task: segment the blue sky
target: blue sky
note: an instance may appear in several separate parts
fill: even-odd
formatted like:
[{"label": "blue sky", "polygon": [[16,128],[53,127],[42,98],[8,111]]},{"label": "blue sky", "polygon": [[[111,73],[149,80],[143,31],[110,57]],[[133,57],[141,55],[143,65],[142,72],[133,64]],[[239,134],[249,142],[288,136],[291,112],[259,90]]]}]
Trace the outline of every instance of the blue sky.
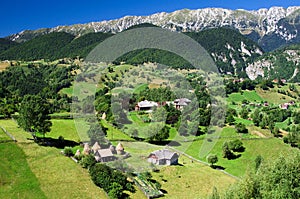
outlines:
[{"label": "blue sky", "polygon": [[236,9],[240,8],[248,10],[252,10],[260,8],[268,8],[274,6],[281,6],[285,7],[292,6],[300,6],[299,0],[256,0],[252,1],[248,0],[207,0],[209,1],[202,0],[112,0],[108,1],[104,0],[92,0],[88,1],[74,0],[73,1],[67,0],[51,0],[53,1],[45,0],[8,0],[3,0],[1,3],[0,36],[0,38],[27,29],[35,29],[47,27],[54,27],[60,25],[70,25],[78,23],[85,23],[93,21],[99,21],[119,18],[128,15],[147,15],[159,12],[169,12],[184,8],[195,9],[211,7],[219,7],[231,9]]}]

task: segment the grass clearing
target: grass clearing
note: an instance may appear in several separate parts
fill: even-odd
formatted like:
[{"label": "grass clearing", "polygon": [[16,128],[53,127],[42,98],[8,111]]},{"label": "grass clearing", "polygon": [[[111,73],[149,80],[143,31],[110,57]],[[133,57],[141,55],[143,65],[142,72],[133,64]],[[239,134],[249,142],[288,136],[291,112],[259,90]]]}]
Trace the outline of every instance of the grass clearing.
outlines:
[{"label": "grass clearing", "polygon": [[162,187],[160,188],[167,192],[163,198],[179,198],[177,199],[186,198],[207,198],[212,192],[213,186],[217,187],[218,191],[221,192],[225,190],[229,185],[234,183],[235,179],[219,171],[213,169],[203,164],[193,161],[193,162],[188,158],[182,155],[181,155],[179,159],[179,163],[180,165],[163,167],[159,172],[152,173],[154,179],[161,183]]},{"label": "grass clearing", "polygon": [[68,94],[66,95],[71,96],[73,95],[73,86],[67,88],[63,88],[60,92],[64,94]]},{"label": "grass clearing", "polygon": [[106,198],[104,191],[94,185],[89,176],[88,171],[82,168],[71,160],[60,154],[58,149],[51,147],[41,147],[26,138],[31,138],[31,135],[18,128],[16,123],[11,120],[0,120],[0,125],[6,128],[11,134],[15,136],[18,141],[17,145],[23,150],[30,168],[37,178],[40,185],[40,188],[47,198],[96,198]]},{"label": "grass clearing", "polygon": [[274,89],[273,89],[266,91],[262,89],[258,88],[256,90],[257,94],[261,96],[262,98],[270,103],[279,104],[291,101],[291,100],[295,100],[294,99],[286,95],[281,94],[279,93]]},{"label": "grass clearing", "polygon": [[233,93],[228,96],[228,102],[233,102],[240,103],[244,100],[246,100],[252,102],[260,102],[265,100],[260,96],[258,95],[256,91],[244,91],[241,93],[242,92],[238,93]]},{"label": "grass clearing", "polygon": [[148,87],[148,84],[142,84],[138,85],[136,88],[135,86],[134,93],[137,94],[144,90]]},{"label": "grass clearing", "polygon": [[0,141],[9,140],[11,140],[11,138],[6,134],[2,128],[0,128]]},{"label": "grass clearing", "polygon": [[[293,150],[298,150],[293,148],[288,145],[283,143],[282,139],[274,138],[256,138],[259,136],[254,136],[254,139],[244,138],[242,140],[245,150],[244,152],[240,153],[241,155],[239,158],[231,160],[224,159],[222,156],[222,146],[225,141],[230,141],[236,138],[227,138],[223,136],[227,135],[231,135],[230,128],[224,128],[222,134],[222,138],[218,139],[213,149],[208,153],[216,154],[219,160],[217,165],[224,167],[227,172],[236,176],[243,176],[247,170],[247,169],[254,168],[254,161],[257,155],[261,155],[266,160],[271,160],[276,157],[280,154],[286,154]],[[199,157],[200,150],[203,144],[203,140],[196,140],[198,141],[182,143],[181,142],[181,146],[176,147],[178,150],[185,149],[185,153],[197,159],[204,161],[206,161],[206,157]],[[250,131],[251,134],[251,128]]]},{"label": "grass clearing", "polygon": [[22,149],[15,143],[0,143],[0,198],[37,198],[41,199],[46,197],[40,187],[40,183],[35,175],[31,170],[28,164],[26,159],[26,155]]},{"label": "grass clearing", "polygon": [[55,138],[56,140],[59,136],[63,136],[65,140],[72,140],[78,142],[80,141],[80,138],[77,132],[76,126],[75,125],[74,120],[70,119],[52,119],[52,125],[51,132],[47,133],[46,136],[47,137]]},{"label": "grass clearing", "polygon": [[8,62],[0,62],[0,71],[2,71],[6,69],[6,68],[10,66],[10,63]]},{"label": "grass clearing", "polygon": [[101,120],[102,123],[104,127],[108,128],[107,133],[107,138],[110,140],[121,140],[131,141],[135,140],[118,129],[114,127],[105,120]]}]

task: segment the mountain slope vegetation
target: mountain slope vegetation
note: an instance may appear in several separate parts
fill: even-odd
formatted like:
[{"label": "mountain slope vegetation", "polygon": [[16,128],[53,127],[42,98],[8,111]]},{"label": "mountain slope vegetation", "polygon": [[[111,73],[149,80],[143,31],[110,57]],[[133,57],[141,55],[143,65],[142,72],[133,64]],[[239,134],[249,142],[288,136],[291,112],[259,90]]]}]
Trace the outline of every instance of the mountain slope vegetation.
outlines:
[{"label": "mountain slope vegetation", "polygon": [[69,43],[74,39],[74,36],[70,34],[63,32],[54,32],[56,33],[52,33],[40,36],[27,42],[25,42],[21,44],[8,49],[8,50],[0,54],[0,59],[17,60],[29,60],[48,59],[52,59],[57,57],[58,51]]},{"label": "mountain slope vegetation", "polygon": [[[200,45],[204,47],[212,57],[216,63],[218,67],[221,72],[228,72],[232,73],[244,71],[247,61],[255,59],[263,53],[262,49],[254,42],[241,34],[237,31],[232,29],[226,28],[217,28],[203,31],[197,33],[195,32],[189,32],[184,34],[190,37],[197,41]],[[131,64],[141,64],[145,62],[156,62],[167,65],[172,66],[176,68],[191,68],[191,64],[190,64],[182,58],[172,53],[161,50],[153,49],[142,49],[140,50],[132,51],[117,59],[117,62],[125,62]]]},{"label": "mountain slope vegetation", "polygon": [[113,35],[112,33],[103,33],[99,32],[101,33],[89,33],[77,38],[73,40],[59,51],[60,52],[57,56],[57,58],[71,57],[72,58],[78,56],[82,57],[86,57],[91,50],[97,46],[97,44],[98,44],[107,38]]},{"label": "mountain slope vegetation", "polygon": [[271,79],[283,79],[288,80],[292,82],[299,82],[300,80],[299,74],[300,60],[300,44],[296,44],[298,45],[293,45],[285,47],[275,51],[267,53],[260,57],[259,57],[252,62],[247,65],[246,72],[250,79],[255,79],[261,77]]},{"label": "mountain slope vegetation", "polygon": [[0,38],[0,53],[1,53],[10,48],[14,46],[18,45],[18,43],[12,41],[4,38]]}]

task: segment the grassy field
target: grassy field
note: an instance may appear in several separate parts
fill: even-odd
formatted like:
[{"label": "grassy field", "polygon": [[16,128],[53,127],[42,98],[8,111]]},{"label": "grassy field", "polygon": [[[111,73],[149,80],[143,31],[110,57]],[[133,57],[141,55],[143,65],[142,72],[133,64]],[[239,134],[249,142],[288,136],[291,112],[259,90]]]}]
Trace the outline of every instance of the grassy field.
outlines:
[{"label": "grassy field", "polygon": [[143,90],[145,90],[148,86],[148,84],[140,84],[142,85],[138,85],[134,90],[134,93],[138,94],[139,93]]},{"label": "grassy field", "polygon": [[1,127],[0,129],[0,141],[9,140],[11,140],[11,138],[5,134],[5,133]]},{"label": "grassy field", "polygon": [[279,104],[284,103],[289,101],[294,100],[294,99],[286,95],[281,94],[279,93],[274,89],[272,89],[268,91],[262,90],[264,89],[257,88],[256,90],[257,94],[261,96],[262,98],[270,103]]},{"label": "grassy field", "polygon": [[[19,197],[22,198],[43,198],[43,194],[48,198],[107,198],[104,192],[93,184],[87,171],[75,163],[70,159],[60,154],[58,149],[50,147],[41,147],[26,138],[31,138],[30,134],[26,133],[22,129],[18,128],[16,123],[11,120],[0,120],[0,125],[6,128],[9,132],[15,136],[18,141],[17,146],[23,150],[29,167],[32,172],[36,177],[42,193],[36,197]],[[13,172],[13,168],[8,167],[5,172]],[[19,183],[17,179],[14,183]],[[19,169],[23,169],[20,165]],[[8,197],[0,197],[4,199]]]},{"label": "grassy field", "polygon": [[6,69],[6,68],[10,66],[10,63],[6,62],[0,62],[0,71],[2,71]]},{"label": "grassy field", "polygon": [[253,102],[260,102],[264,100],[263,98],[256,93],[256,91],[244,91],[241,93],[233,93],[228,96],[228,101],[231,102],[235,102],[240,103],[244,100],[247,100]]},{"label": "grassy field", "polygon": [[111,140],[122,140],[133,141],[134,139],[130,137],[118,129],[109,124],[107,121],[103,120],[102,121],[102,125],[103,123],[104,127],[108,128],[107,134],[107,138]]},{"label": "grassy field", "polygon": [[71,96],[73,95],[73,86],[72,86],[68,88],[63,88],[60,92],[64,94],[68,94],[66,95]]},{"label": "grassy field", "polygon": [[72,140],[77,142],[80,141],[80,138],[77,132],[76,126],[75,125],[74,120],[70,119],[64,120],[66,119],[52,119],[52,125],[51,132],[47,133],[46,136],[49,137],[57,139],[59,136],[63,136],[65,140]]},{"label": "grassy field", "polygon": [[154,179],[161,183],[163,190],[167,192],[163,198],[179,198],[177,199],[186,198],[205,198],[212,193],[213,186],[215,187],[221,192],[227,188],[231,184],[235,182],[235,179],[219,171],[213,169],[203,164],[193,161],[193,162],[188,158],[182,155],[181,155],[179,159],[179,164],[181,165],[175,166],[163,167],[160,171],[156,173],[152,173]]},{"label": "grassy field", "polygon": [[39,181],[35,175],[31,170],[28,164],[26,159],[26,155],[22,149],[15,143],[0,143],[0,198],[46,198],[45,193],[41,190]]},{"label": "grassy field", "polygon": [[[208,166],[198,162],[194,161],[183,155],[180,155],[179,161],[179,165],[173,166],[155,166],[161,171],[157,172],[152,172],[153,178],[162,184],[162,189],[167,193],[163,198],[204,198],[211,193],[212,189],[214,186],[218,188],[218,190],[222,191],[235,181],[235,179],[219,171],[212,169]],[[152,167],[147,161],[148,155],[155,150],[164,148],[164,146],[158,146],[143,142],[122,142],[124,147],[125,151],[130,153],[131,157],[125,160],[128,165],[132,167],[139,172],[149,171]]]},{"label": "grassy field", "polygon": [[[233,135],[232,131],[230,131],[230,128],[225,128],[222,133],[223,138],[218,139],[216,144],[213,149],[208,153],[216,154],[219,160],[217,165],[224,167],[227,172],[236,176],[243,176],[248,169],[254,167],[254,161],[257,155],[262,155],[265,160],[271,160],[276,157],[280,154],[284,154],[288,153],[292,150],[298,150],[293,148],[288,145],[283,143],[283,141],[277,138],[255,138],[255,135],[253,139],[245,138],[242,139],[243,145],[244,143],[245,151],[239,154],[242,154],[239,158],[231,160],[224,159],[222,156],[222,146],[225,141],[229,141],[235,138],[224,138],[224,137]],[[175,148],[179,149],[179,150],[187,148],[184,152],[190,155],[195,158],[199,159],[203,161],[207,161],[205,157],[199,157],[200,150],[203,144],[203,140],[198,140],[193,142],[181,143],[182,145]]]}]

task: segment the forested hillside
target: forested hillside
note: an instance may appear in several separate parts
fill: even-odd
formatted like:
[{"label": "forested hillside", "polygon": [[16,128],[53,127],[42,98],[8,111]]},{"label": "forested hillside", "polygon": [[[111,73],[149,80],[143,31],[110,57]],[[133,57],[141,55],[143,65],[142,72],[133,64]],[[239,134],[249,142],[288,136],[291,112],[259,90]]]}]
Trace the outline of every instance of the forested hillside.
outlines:
[{"label": "forested hillside", "polygon": [[12,41],[7,39],[1,38],[0,39],[0,53],[1,53],[6,50],[14,46],[18,45],[18,43]]},{"label": "forested hillside", "polygon": [[61,58],[68,57],[73,58],[77,56],[82,57],[86,57],[91,50],[95,47],[101,42],[107,38],[113,35],[114,34],[108,33],[89,33],[73,40],[68,44],[66,46],[59,50],[59,52],[56,56],[57,58]]},{"label": "forested hillside", "polygon": [[46,59],[50,59],[52,60],[57,58],[57,55],[60,49],[61,49],[68,44],[74,39],[74,36],[70,34],[62,32],[58,32],[56,33],[52,33],[38,37],[27,42],[21,43],[21,44],[8,49],[8,50],[0,54],[0,59],[3,60],[31,60]]}]

